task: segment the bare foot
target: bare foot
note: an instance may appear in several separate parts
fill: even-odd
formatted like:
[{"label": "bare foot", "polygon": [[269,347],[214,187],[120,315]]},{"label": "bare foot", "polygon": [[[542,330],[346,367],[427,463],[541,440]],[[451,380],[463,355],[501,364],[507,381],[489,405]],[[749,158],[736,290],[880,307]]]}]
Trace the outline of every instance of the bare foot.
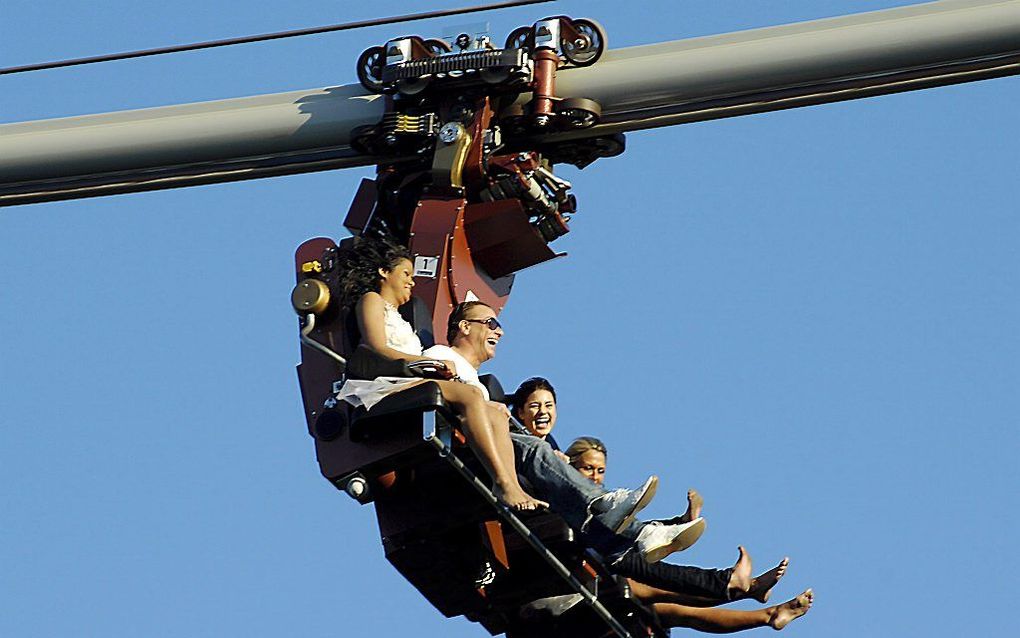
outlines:
[{"label": "bare foot", "polygon": [[730,600],[737,600],[746,597],[753,583],[752,574],[752,562],[750,557],[743,546],[738,546],[739,556],[737,561],[734,566],[728,585],[728,589]]},{"label": "bare foot", "polygon": [[688,507],[686,512],[680,518],[680,523],[684,523],[692,521],[700,516],[704,501],[700,494],[695,489],[690,489],[687,494],[688,498]]},{"label": "bare foot", "polygon": [[793,599],[773,608],[768,623],[773,629],[780,630],[793,620],[805,614],[809,610],[813,603],[813,591],[809,588],[800,595]]},{"label": "bare foot", "polygon": [[494,484],[493,489],[494,494],[499,501],[515,512],[526,511],[531,511],[543,508],[548,508],[548,503],[534,498],[529,495],[518,486],[513,486],[506,488]]},{"label": "bare foot", "polygon": [[752,598],[762,603],[767,602],[772,589],[783,576],[789,563],[789,557],[782,560],[777,566],[753,579],[751,586],[747,592],[747,597]]}]

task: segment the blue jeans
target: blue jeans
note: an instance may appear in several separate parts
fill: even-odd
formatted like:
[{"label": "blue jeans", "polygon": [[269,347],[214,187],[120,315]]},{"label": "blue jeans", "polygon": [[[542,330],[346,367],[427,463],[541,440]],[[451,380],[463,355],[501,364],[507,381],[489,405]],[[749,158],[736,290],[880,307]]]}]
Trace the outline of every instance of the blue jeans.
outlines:
[{"label": "blue jeans", "polygon": [[586,545],[608,556],[618,555],[630,548],[640,528],[634,524],[620,535],[615,534],[590,515],[589,507],[593,501],[606,494],[606,490],[588,479],[554,453],[549,444],[535,436],[511,432],[517,472],[530,486],[532,496],[548,502],[552,510],[558,514],[574,529],[581,531]]}]

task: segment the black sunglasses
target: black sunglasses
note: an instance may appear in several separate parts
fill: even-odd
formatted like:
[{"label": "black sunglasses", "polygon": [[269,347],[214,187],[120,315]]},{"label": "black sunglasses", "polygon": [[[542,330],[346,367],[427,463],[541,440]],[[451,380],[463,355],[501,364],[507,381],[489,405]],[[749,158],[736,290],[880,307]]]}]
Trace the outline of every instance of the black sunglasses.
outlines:
[{"label": "black sunglasses", "polygon": [[495,317],[491,317],[483,320],[477,319],[462,319],[462,321],[484,324],[491,330],[495,330],[501,328],[501,325]]}]

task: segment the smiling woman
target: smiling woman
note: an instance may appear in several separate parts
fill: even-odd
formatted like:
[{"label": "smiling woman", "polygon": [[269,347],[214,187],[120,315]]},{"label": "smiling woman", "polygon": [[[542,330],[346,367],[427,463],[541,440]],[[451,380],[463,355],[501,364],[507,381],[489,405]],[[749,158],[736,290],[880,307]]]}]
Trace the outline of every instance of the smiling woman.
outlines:
[{"label": "smiling woman", "polygon": [[[386,359],[412,362],[430,360],[422,355],[422,345],[410,324],[401,317],[397,308],[411,299],[411,291],[414,285],[410,255],[404,248],[385,240],[357,238],[350,247],[337,253],[344,279],[341,283],[343,304],[350,307],[353,303],[363,344]],[[467,441],[493,480],[493,492],[505,504],[515,510],[532,510],[543,504],[524,492],[518,481],[507,428],[494,422],[483,395],[472,386],[452,380],[456,367],[448,361],[439,370],[447,379],[430,380],[438,384],[444,398],[462,418],[461,425]],[[430,381],[418,378],[381,377],[374,379],[347,379],[337,397],[355,406],[364,406],[369,409],[385,396]],[[484,325],[473,331],[472,343],[481,356],[494,350],[502,333],[496,318],[488,316],[477,320]],[[461,315],[458,325],[477,321],[472,315]],[[492,310],[483,304],[470,310]]]},{"label": "smiling woman", "polygon": [[552,385],[547,379],[540,377],[533,377],[523,381],[512,396],[513,412],[529,432],[538,437],[543,439],[555,450],[561,450],[551,433],[556,423],[556,392]]}]

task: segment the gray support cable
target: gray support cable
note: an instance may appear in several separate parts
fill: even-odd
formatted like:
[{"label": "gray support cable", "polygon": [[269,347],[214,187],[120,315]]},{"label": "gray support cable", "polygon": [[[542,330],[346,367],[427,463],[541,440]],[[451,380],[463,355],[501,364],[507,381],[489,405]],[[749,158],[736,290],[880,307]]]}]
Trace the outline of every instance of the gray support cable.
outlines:
[{"label": "gray support cable", "polygon": [[[570,134],[575,137],[636,130],[891,93],[1020,73],[1020,0],[946,0],[862,14],[609,51],[593,67],[564,69],[558,76],[557,94],[597,99],[603,107],[603,122],[594,128]],[[369,95],[358,85],[69,118],[0,125],[0,206],[177,187],[365,165],[375,162],[349,148],[349,133],[354,127],[377,122],[383,110],[381,96]]]},{"label": "gray support cable", "polygon": [[362,28],[459,15],[548,2],[553,0],[505,0],[501,2],[444,10],[439,10],[352,22],[223,39],[110,54],[0,68],[0,75],[31,72],[52,69],[152,56],[194,51],[204,49],[261,42],[279,39],[322,34]]}]

